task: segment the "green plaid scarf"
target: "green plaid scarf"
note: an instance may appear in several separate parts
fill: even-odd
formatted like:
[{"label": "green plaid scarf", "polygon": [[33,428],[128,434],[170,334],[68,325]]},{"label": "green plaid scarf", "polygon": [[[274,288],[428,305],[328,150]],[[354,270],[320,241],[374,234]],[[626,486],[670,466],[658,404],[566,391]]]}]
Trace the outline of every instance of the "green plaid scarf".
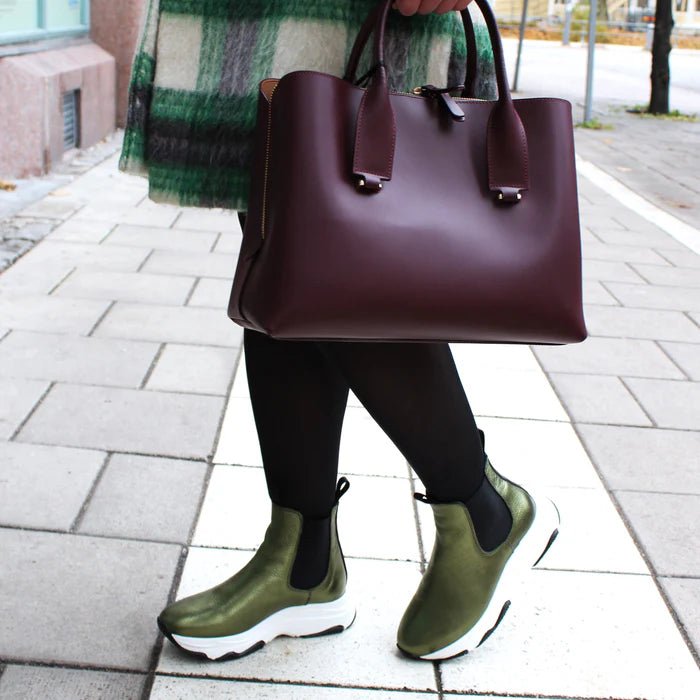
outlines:
[{"label": "green plaid scarf", "polygon": [[[119,169],[149,178],[149,198],[183,206],[218,207],[246,210],[252,145],[259,81],[298,69],[312,69],[341,76],[359,27],[377,0],[149,0],[131,75],[127,121]],[[391,10],[386,37],[386,59],[391,89],[405,92],[421,84],[452,85],[463,82],[466,47],[459,13],[406,16]],[[479,96],[492,97],[493,83],[488,36],[484,24],[474,21],[480,58]],[[367,49],[360,64],[358,76],[368,69],[372,53]]]}]

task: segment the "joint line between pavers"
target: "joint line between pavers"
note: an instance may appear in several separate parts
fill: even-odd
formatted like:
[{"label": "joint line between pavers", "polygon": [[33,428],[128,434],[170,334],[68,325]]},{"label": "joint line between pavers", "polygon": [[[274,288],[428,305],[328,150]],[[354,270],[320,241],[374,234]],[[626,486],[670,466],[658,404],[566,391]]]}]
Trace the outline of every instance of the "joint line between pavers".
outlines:
[{"label": "joint line between pavers", "polygon": [[141,272],[146,264],[147,264],[149,260],[153,255],[155,251],[155,249],[151,249],[147,254],[144,259],[139,265],[136,270],[136,272]]},{"label": "joint line between pavers", "polygon": [[661,352],[666,355],[670,362],[675,365],[687,381],[692,381],[692,378],[676,360],[668,353],[659,340],[653,340],[654,344],[658,347]]},{"label": "joint line between pavers", "polygon": [[151,363],[148,368],[138,388],[143,390],[150,379],[163,353],[166,346],[166,342],[162,342],[156,352]]},{"label": "joint line between pavers", "polygon": [[172,229],[176,228],[176,225],[182,216],[184,212],[180,211],[176,216],[171,224],[168,228]]},{"label": "joint line between pavers", "polygon": [[222,233],[224,232],[218,232],[215,239],[208,252],[212,253],[215,252],[216,247],[224,234]]},{"label": "joint line between pavers", "polygon": [[104,312],[100,315],[87,334],[86,333],[87,337],[92,337],[94,333],[110,311],[116,303],[115,299],[108,304],[108,305]]},{"label": "joint line between pavers", "polygon": [[624,377],[618,376],[617,377],[618,380],[628,392],[642,412],[650,422],[652,426],[646,426],[655,428],[659,427],[657,422],[654,418],[646,409],[641,401],[635,393]]},{"label": "joint line between pavers", "polygon": [[74,274],[78,267],[75,267],[70,270],[48,291],[48,295],[53,295],[54,292],[62,285]]},{"label": "joint line between pavers", "polygon": [[81,525],[88,508],[95,493],[102,479],[106,469],[111,460],[114,453],[112,452],[107,452],[98,472],[90,487],[90,488],[74,520],[69,529],[70,534],[76,534],[78,529]]},{"label": "joint line between pavers", "polygon": [[17,427],[8,440],[10,442],[14,441],[24,427],[40,406],[45,400],[52,388],[55,386],[56,382],[50,382],[48,387],[42,394],[37,401]]},{"label": "joint line between pavers", "polygon": [[182,305],[185,306],[189,306],[189,303],[201,281],[201,277],[196,277],[193,281],[192,285],[185,298]]},{"label": "joint line between pavers", "polygon": [[699,316],[699,320],[695,320],[695,319],[691,314],[690,312],[681,312],[685,314],[696,326],[700,327],[700,318]]}]

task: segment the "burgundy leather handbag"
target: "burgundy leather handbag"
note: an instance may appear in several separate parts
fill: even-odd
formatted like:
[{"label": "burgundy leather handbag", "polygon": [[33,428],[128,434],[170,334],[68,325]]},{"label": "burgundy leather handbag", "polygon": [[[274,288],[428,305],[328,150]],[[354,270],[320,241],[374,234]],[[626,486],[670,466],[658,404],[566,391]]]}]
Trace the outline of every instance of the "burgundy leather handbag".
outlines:
[{"label": "burgundy leather handbag", "polygon": [[[382,340],[559,344],[582,341],[587,336],[582,310],[580,241],[571,106],[566,100],[543,98],[511,100],[496,21],[486,0],[474,0],[485,17],[493,49],[499,96],[497,102],[467,98],[474,78],[474,65],[467,70],[463,97],[452,98],[446,90],[429,85],[418,87],[413,94],[389,92],[382,48],[390,0],[381,0],[358,34],[344,78],[313,71],[295,71],[260,83],[251,192],[241,248],[227,314],[240,325],[283,339]],[[354,83],[359,56],[373,29],[374,63],[366,88]],[[469,37],[472,24],[464,12],[465,28]]]}]

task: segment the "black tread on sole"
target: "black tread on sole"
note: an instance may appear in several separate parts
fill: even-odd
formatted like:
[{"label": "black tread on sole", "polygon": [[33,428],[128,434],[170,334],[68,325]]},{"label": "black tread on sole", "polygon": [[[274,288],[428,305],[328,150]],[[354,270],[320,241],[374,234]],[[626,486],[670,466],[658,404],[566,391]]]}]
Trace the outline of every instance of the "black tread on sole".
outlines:
[{"label": "black tread on sole", "polygon": [[[466,655],[473,651],[468,649],[457,653],[451,656],[440,659],[427,659],[410,653],[402,649],[397,643],[397,647],[403,655],[414,660],[423,661],[445,661],[455,659]],[[495,630],[504,618],[507,611],[511,605],[511,601],[507,600],[504,604],[495,623],[483,636],[476,648],[478,648]]]},{"label": "black tread on sole", "polygon": [[[261,640],[242,652],[230,652],[214,659],[212,659],[204,653],[190,650],[180,645],[162,622],[160,618],[157,618],[157,624],[159,629],[166,638],[176,647],[188,656],[202,658],[208,661],[213,661],[217,662],[242,658],[264,647],[266,643]],[[326,636],[340,633],[351,626],[354,622],[356,618],[356,613],[352,621],[345,627],[340,624],[319,632],[307,635],[298,635],[298,638],[310,638]],[[288,635],[277,635],[280,636],[290,636]]]}]

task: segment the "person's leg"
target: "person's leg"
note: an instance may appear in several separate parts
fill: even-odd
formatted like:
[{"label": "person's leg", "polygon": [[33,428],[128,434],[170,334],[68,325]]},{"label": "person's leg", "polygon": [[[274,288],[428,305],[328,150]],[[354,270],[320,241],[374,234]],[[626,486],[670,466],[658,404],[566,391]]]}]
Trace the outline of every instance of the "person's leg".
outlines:
[{"label": "person's leg", "polygon": [[327,342],[320,345],[325,353],[341,370],[350,386],[368,411],[401,451],[425,485],[429,499],[443,502],[460,501],[468,505],[482,548],[491,550],[505,540],[511,525],[510,513],[504,502],[484,477],[485,457],[480,436],[449,347],[446,343],[361,343]]}]

